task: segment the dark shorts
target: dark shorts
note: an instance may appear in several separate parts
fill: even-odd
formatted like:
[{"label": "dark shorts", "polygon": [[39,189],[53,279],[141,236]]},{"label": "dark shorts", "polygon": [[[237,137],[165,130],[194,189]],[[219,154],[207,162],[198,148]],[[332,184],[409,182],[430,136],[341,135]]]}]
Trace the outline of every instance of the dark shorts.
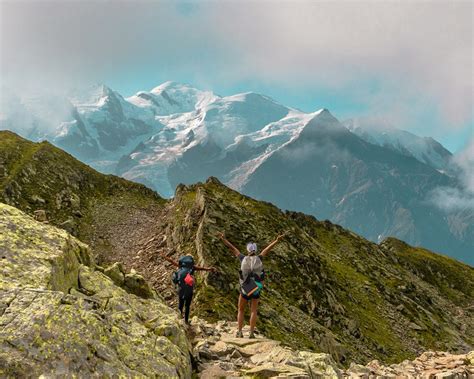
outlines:
[{"label": "dark shorts", "polygon": [[260,292],[257,294],[253,294],[249,296],[245,295],[242,292],[241,295],[245,300],[249,301],[253,299],[259,299],[260,297]]},{"label": "dark shorts", "polygon": [[259,299],[262,291],[263,289],[263,284],[260,282],[255,282],[260,285],[260,290],[257,291],[249,296],[241,292],[240,292],[243,298],[248,301],[252,299]]},{"label": "dark shorts", "polygon": [[181,285],[183,286],[178,286],[178,295],[180,299],[192,298],[193,296],[193,287],[185,285]]}]

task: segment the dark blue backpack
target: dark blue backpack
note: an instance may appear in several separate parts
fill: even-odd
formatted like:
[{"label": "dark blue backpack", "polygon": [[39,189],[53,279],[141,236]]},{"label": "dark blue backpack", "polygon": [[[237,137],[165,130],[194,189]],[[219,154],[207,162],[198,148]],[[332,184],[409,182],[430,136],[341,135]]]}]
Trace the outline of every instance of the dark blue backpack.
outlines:
[{"label": "dark blue backpack", "polygon": [[179,269],[173,273],[172,279],[173,283],[182,286],[183,284],[184,279],[188,273],[193,276],[194,270],[194,260],[192,256],[184,256],[179,259],[178,263],[179,265]]}]

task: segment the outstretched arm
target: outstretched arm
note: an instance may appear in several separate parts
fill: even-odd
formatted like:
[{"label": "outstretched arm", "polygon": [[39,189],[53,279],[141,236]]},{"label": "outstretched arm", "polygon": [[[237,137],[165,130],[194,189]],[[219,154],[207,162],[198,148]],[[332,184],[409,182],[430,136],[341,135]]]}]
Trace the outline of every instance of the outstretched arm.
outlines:
[{"label": "outstretched arm", "polygon": [[240,254],[241,254],[239,250],[230,242],[225,238],[224,233],[220,232],[217,235],[223,242],[233,253],[237,258]]},{"label": "outstretched arm", "polygon": [[167,261],[173,265],[173,266],[178,267],[179,267],[179,263],[174,260],[168,257],[162,253],[159,253],[160,256]]},{"label": "outstretched arm", "polygon": [[276,239],[272,242],[264,249],[263,250],[260,254],[260,256],[266,256],[271,250],[286,234],[287,233],[283,233],[283,234],[278,235]]},{"label": "outstretched arm", "polygon": [[197,271],[209,271],[216,272],[217,270],[216,268],[212,267],[207,267],[199,266],[195,265],[194,268]]}]

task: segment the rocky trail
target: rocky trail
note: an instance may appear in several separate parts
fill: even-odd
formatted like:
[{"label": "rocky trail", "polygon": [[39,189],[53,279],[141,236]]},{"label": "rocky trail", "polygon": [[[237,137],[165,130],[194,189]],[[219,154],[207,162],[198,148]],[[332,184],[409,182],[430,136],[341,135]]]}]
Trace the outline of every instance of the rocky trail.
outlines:
[{"label": "rocky trail", "polygon": [[[281,345],[279,341],[269,339],[262,335],[257,333],[255,339],[243,338],[235,338],[237,327],[236,322],[219,321],[215,324],[210,324],[193,317],[190,333],[193,340],[193,351],[198,363],[197,367],[199,378],[266,377],[291,377],[296,378],[331,377],[341,377],[341,372],[329,354],[297,351]],[[247,325],[243,330],[244,336],[248,336],[250,332]]]},{"label": "rocky trail", "polygon": [[406,360],[398,364],[385,365],[376,360],[371,361],[366,366],[352,363],[348,369],[342,371],[329,354],[303,351],[298,351],[282,345],[279,341],[271,340],[260,334],[254,339],[246,338],[249,334],[248,326],[243,328],[245,338],[235,338],[237,323],[233,322],[222,321],[212,324],[194,317],[187,335],[192,339],[193,350],[197,365],[198,376],[203,379],[224,378],[238,378],[242,377],[251,378],[422,378],[433,379],[446,378],[457,379],[474,377],[474,350],[467,354],[461,354],[457,355],[444,352],[425,352],[412,361]]}]

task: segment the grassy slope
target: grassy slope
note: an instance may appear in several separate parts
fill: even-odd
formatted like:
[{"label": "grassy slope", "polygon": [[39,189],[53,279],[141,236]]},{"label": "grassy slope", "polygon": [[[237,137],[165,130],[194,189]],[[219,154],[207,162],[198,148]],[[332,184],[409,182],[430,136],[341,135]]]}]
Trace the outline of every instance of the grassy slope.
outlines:
[{"label": "grassy slope", "polygon": [[125,254],[144,235],[148,234],[147,230],[166,202],[155,193],[144,186],[112,175],[103,175],[47,142],[33,143],[7,131],[0,131],[0,200],[32,214],[35,210],[44,209],[50,222],[67,230],[92,246],[100,259],[111,260],[117,259],[117,255]]},{"label": "grassy slope", "polygon": [[[313,218],[299,213],[284,213],[270,204],[253,200],[227,188],[213,179],[204,184],[180,188],[174,200],[168,207],[168,221],[163,232],[167,235],[168,247],[178,255],[188,251],[194,253],[201,263],[218,267],[222,273],[203,277],[196,298],[197,313],[211,319],[234,319],[236,313],[238,262],[215,236],[217,230],[223,230],[231,241],[242,250],[248,240],[254,240],[262,247],[273,239],[281,231],[291,231],[285,241],[278,245],[264,262],[268,275],[260,309],[260,329],[270,336],[297,347],[331,352],[341,363],[353,360],[361,362],[376,358],[389,362],[401,361],[427,349],[446,350],[466,350],[474,344],[474,333],[467,325],[474,325],[472,309],[474,294],[474,269],[455,261],[422,249],[407,247],[410,251],[391,245],[379,246],[328,222],[320,222]],[[421,270],[437,272],[434,277]]]},{"label": "grassy slope", "polygon": [[387,238],[382,245],[385,249],[392,251],[397,257],[399,262],[402,266],[416,275],[423,278],[427,282],[439,288],[440,292],[447,298],[451,299],[455,303],[459,305],[465,304],[466,300],[473,297],[474,293],[474,282],[465,279],[472,277],[472,267],[455,260],[450,257],[434,253],[421,247],[413,247],[402,241],[392,238]]}]

